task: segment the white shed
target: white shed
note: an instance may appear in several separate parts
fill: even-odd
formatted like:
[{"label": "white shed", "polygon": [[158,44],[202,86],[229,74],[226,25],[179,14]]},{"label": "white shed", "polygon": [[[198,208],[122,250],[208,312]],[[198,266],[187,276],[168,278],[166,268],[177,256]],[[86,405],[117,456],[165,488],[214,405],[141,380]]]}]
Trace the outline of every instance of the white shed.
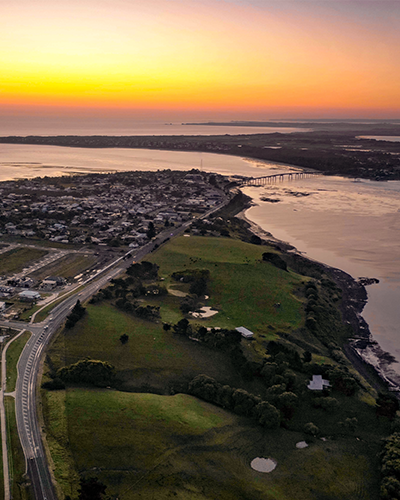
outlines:
[{"label": "white shed", "polygon": [[253,337],[254,335],[254,333],[242,326],[240,327],[235,328],[235,330],[241,333],[242,337],[246,338],[248,339]]}]

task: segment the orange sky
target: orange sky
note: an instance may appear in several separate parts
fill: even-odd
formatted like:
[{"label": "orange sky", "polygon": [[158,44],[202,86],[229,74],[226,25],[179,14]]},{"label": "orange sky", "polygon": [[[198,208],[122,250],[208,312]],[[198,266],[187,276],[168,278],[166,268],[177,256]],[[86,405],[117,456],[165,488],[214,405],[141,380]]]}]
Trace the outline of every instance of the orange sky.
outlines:
[{"label": "orange sky", "polygon": [[326,117],[335,115],[391,118],[400,117],[400,1],[356,0],[344,2],[335,0],[308,1],[304,0],[146,0],[103,0],[2,0],[0,23],[0,105],[3,115],[26,113],[68,113],[71,109],[114,114],[132,112],[162,114],[230,113],[242,118],[293,116]]}]

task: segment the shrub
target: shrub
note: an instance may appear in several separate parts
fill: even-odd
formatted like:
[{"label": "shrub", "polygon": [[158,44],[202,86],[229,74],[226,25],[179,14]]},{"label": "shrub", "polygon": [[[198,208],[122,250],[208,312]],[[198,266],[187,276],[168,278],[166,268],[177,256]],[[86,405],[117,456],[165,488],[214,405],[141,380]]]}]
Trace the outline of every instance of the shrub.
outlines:
[{"label": "shrub", "polygon": [[335,398],[331,397],[318,397],[313,400],[312,405],[316,408],[320,408],[326,411],[332,412],[333,411],[337,408],[339,403],[338,402]]},{"label": "shrub", "polygon": [[285,271],[287,271],[287,265],[286,263],[278,254],[270,252],[266,252],[262,254],[262,258],[263,260],[272,264],[276,267]]},{"label": "shrub", "polygon": [[319,430],[317,426],[311,422],[307,423],[306,423],[303,428],[304,433],[315,437],[319,434]]}]

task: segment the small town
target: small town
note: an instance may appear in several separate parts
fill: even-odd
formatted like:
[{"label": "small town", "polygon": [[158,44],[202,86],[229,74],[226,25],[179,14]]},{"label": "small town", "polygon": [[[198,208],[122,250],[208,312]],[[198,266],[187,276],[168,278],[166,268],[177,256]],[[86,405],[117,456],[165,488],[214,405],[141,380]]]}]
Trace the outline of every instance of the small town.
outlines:
[{"label": "small town", "polygon": [[220,203],[225,195],[217,185],[223,188],[227,183],[222,176],[201,172],[156,171],[158,172],[132,172],[103,175],[95,174],[83,176],[54,178],[50,179],[42,178],[28,180],[3,182],[0,188],[1,201],[0,206],[0,234],[30,238],[37,238],[54,242],[80,244],[90,243],[114,247],[128,245],[132,248],[138,247],[148,240],[149,224],[151,232],[185,221]]},{"label": "small town", "polygon": [[161,232],[174,228],[203,214],[208,210],[220,205],[227,198],[224,189],[230,182],[222,176],[198,171],[181,172],[167,170],[154,172],[135,172],[104,174],[95,174],[54,178],[42,178],[2,182],[0,189],[0,214],[1,252],[3,263],[30,251],[30,261],[22,270],[0,269],[0,315],[6,319],[30,319],[29,312],[34,304],[42,306],[75,283],[79,283],[107,262],[130,249],[139,249]]}]

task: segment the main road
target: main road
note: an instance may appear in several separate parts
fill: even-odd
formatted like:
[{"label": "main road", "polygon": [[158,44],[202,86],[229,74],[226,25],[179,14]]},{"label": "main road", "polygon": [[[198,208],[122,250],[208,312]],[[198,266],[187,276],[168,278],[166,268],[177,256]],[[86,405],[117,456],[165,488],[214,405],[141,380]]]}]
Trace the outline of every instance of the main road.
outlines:
[{"label": "main road", "polygon": [[[36,500],[56,500],[57,496],[52,481],[48,463],[43,444],[38,420],[37,401],[37,383],[41,359],[53,335],[59,328],[76,303],[78,299],[82,302],[88,299],[111,280],[120,274],[134,261],[139,261],[168,239],[178,236],[195,221],[191,220],[178,227],[169,228],[168,231],[164,231],[144,246],[135,251],[131,250],[98,271],[83,282],[76,292],[69,295],[61,303],[54,307],[47,319],[40,323],[32,323],[28,326],[32,336],[25,346],[18,362],[18,375],[15,399],[17,427],[23,451],[25,456],[27,473],[30,478]],[[28,324],[16,321],[0,321],[1,326],[19,330],[26,329]],[[207,212],[199,218],[204,218],[218,210],[230,200],[227,196],[223,203]]]}]

